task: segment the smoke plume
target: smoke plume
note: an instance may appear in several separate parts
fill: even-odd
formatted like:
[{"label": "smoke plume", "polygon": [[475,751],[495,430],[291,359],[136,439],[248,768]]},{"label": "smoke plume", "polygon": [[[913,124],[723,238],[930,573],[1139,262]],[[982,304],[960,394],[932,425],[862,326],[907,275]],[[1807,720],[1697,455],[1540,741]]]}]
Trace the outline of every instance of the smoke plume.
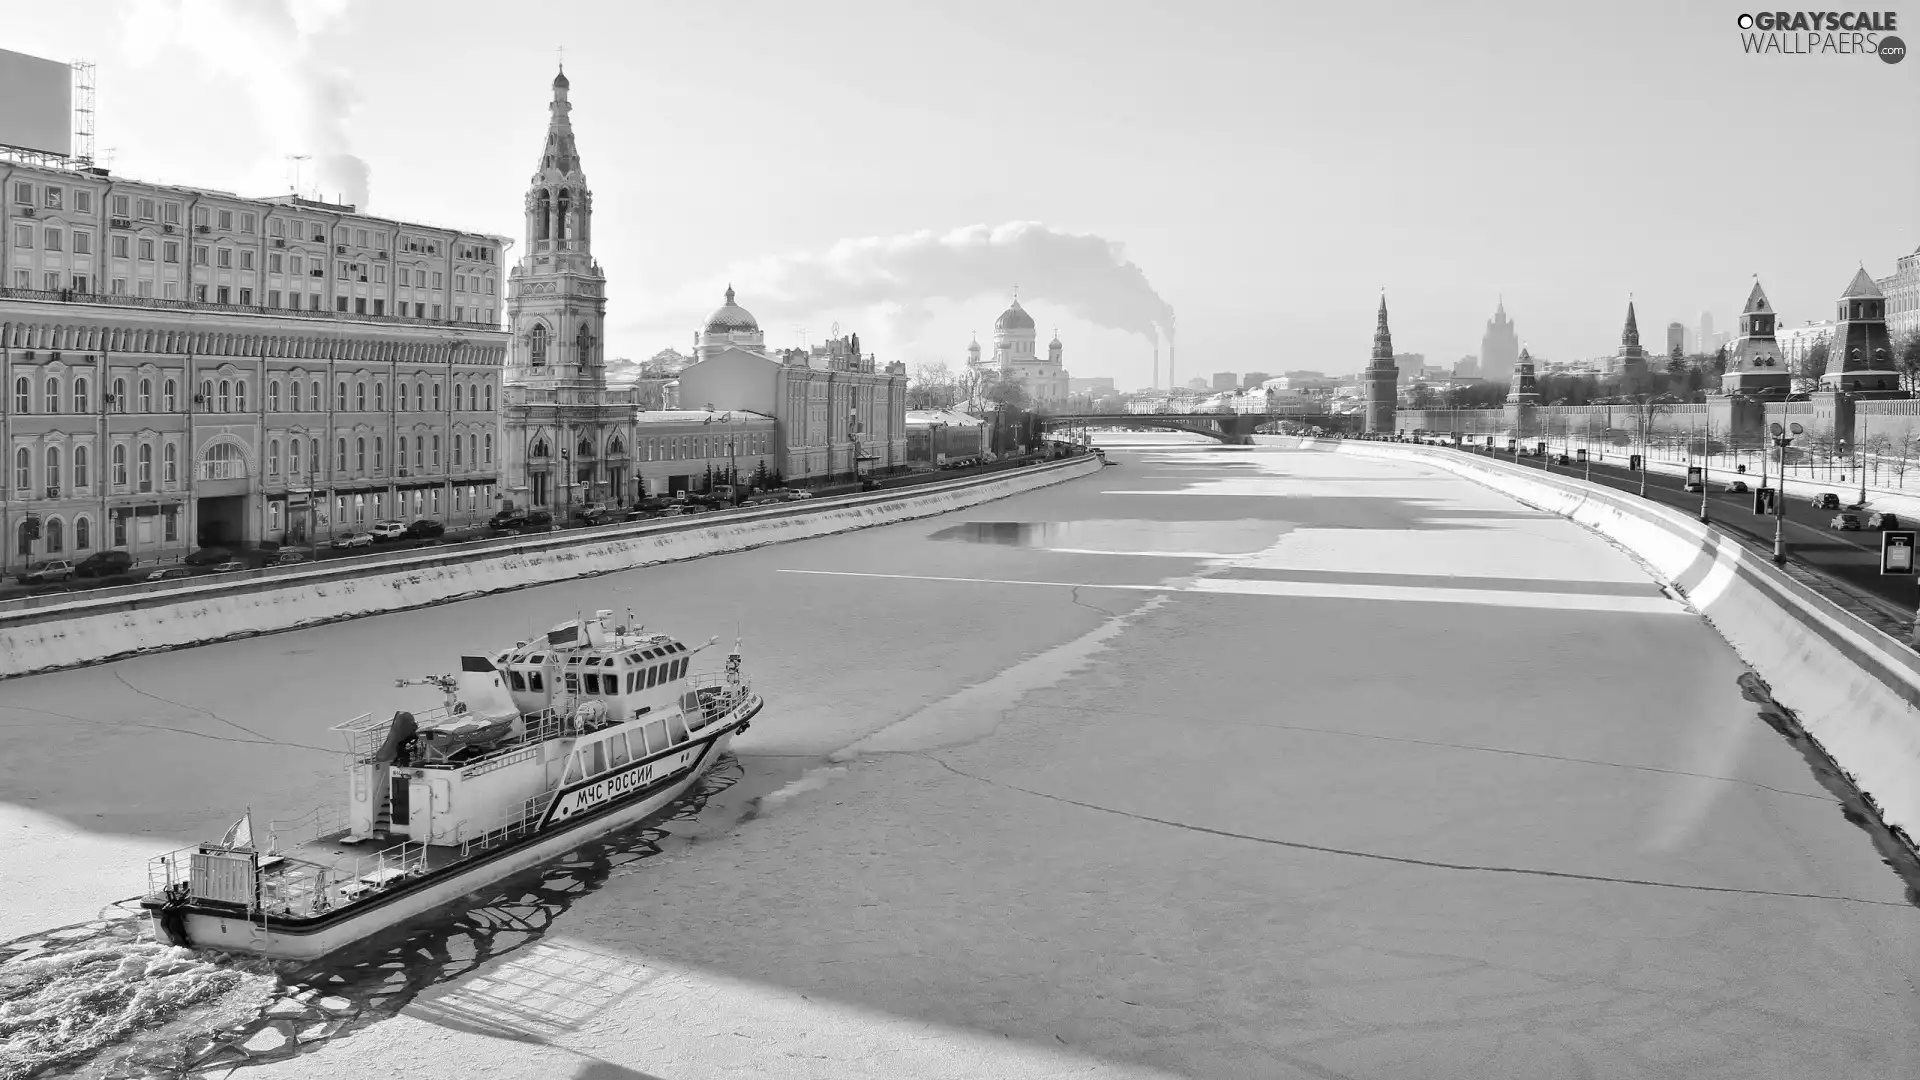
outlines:
[{"label": "smoke plume", "polygon": [[184,53],[206,69],[240,84],[246,102],[257,115],[263,169],[270,175],[285,173],[289,188],[295,176],[287,155],[308,155],[310,159],[299,164],[300,194],[342,199],[363,209],[368,205],[370,168],[351,152],[347,120],[355,101],[350,82],[326,61],[315,38],[342,16],[347,0],[136,0],[125,24],[127,52],[155,63]]},{"label": "smoke plume", "polygon": [[[916,328],[930,317],[923,304],[930,300],[962,301],[986,294],[1006,295],[1017,285],[1023,307],[1038,302],[1062,308],[1083,321],[1157,340],[1159,331],[1172,329],[1173,311],[1136,264],[1126,260],[1121,245],[1099,236],[1061,232],[1036,222],[1015,222],[997,226],[975,225],[941,235],[928,231],[899,236],[843,240],[821,253],[767,258],[735,266],[728,275],[744,303],[769,325],[821,311],[881,306],[898,328]],[[705,285],[699,298],[708,302],[716,287]]]}]

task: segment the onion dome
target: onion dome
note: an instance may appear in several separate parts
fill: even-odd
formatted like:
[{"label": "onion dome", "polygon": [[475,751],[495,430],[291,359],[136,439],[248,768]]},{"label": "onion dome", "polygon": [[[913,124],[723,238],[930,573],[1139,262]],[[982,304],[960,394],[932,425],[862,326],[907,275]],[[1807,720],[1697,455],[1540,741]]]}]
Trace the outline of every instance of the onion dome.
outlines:
[{"label": "onion dome", "polygon": [[1033,330],[1036,324],[1030,315],[1024,311],[1016,299],[1010,307],[995,321],[995,330]]},{"label": "onion dome", "polygon": [[570,85],[569,81],[564,73],[563,67],[556,76],[552,84],[555,89],[568,89]]},{"label": "onion dome", "polygon": [[756,320],[751,314],[735,302],[735,292],[730,285],[725,292],[725,303],[709,316],[705,328],[708,333],[758,332],[759,328]]}]

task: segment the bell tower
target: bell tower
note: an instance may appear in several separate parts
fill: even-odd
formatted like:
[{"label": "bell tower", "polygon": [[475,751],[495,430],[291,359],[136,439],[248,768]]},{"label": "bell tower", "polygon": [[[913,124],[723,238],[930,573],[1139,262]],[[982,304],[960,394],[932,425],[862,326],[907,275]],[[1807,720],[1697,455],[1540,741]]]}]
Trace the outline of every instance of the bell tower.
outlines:
[{"label": "bell tower", "polygon": [[559,514],[594,503],[621,503],[631,495],[624,448],[631,444],[630,410],[608,405],[605,372],[606,279],[592,255],[592,202],[571,124],[570,83],[563,70],[553,79],[546,140],[524,201],[526,244],[508,282],[509,351],[503,375],[501,490],[519,508],[547,508]]},{"label": "bell tower", "polygon": [[1398,369],[1395,363],[1388,321],[1388,313],[1383,291],[1380,301],[1370,361],[1365,373],[1365,429],[1367,433],[1390,434],[1395,432]]}]

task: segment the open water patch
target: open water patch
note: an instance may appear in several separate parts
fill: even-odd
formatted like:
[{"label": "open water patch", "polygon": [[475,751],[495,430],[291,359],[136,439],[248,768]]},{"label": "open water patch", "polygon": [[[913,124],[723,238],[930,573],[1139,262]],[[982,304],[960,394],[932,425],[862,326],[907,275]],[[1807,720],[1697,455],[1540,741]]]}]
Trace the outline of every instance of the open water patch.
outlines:
[{"label": "open water patch", "polygon": [[662,815],[578,847],[558,858],[314,963],[275,961],[253,956],[180,949],[154,940],[147,919],[127,913],[0,944],[0,1080],[34,1080],[54,1076],[107,1080],[212,1078],[255,1063],[284,1060],[398,1013],[426,989],[461,976],[543,938],[560,915],[625,868],[659,854],[704,813],[711,800],[743,779],[742,763],[731,752]]}]

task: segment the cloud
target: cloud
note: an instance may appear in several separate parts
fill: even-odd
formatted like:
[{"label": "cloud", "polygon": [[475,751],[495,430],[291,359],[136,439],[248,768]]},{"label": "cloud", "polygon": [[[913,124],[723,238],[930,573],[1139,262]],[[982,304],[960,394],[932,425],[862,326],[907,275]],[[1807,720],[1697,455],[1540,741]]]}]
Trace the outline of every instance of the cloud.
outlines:
[{"label": "cloud", "polygon": [[184,52],[217,76],[242,84],[244,99],[258,117],[262,157],[281,158],[292,153],[311,156],[301,169],[302,188],[327,197],[339,197],[363,209],[369,202],[370,167],[351,151],[347,120],[356,102],[350,81],[325,60],[314,39],[338,23],[350,4],[345,0],[134,0],[124,21],[126,54],[147,64]]},{"label": "cloud", "polygon": [[1024,307],[1036,302],[1059,307],[1082,321],[1155,339],[1173,325],[1173,307],[1152,288],[1141,268],[1126,259],[1121,244],[1096,235],[1062,232],[1037,222],[1013,222],[997,226],[975,225],[940,234],[929,230],[906,235],[842,240],[820,253],[767,257],[733,265],[726,273],[685,291],[681,302],[689,311],[709,309],[728,282],[738,290],[740,303],[756,313],[763,326],[799,320],[821,312],[877,308],[902,337],[910,337],[931,318],[927,301],[962,301],[988,294],[1007,295],[1017,285]]}]

